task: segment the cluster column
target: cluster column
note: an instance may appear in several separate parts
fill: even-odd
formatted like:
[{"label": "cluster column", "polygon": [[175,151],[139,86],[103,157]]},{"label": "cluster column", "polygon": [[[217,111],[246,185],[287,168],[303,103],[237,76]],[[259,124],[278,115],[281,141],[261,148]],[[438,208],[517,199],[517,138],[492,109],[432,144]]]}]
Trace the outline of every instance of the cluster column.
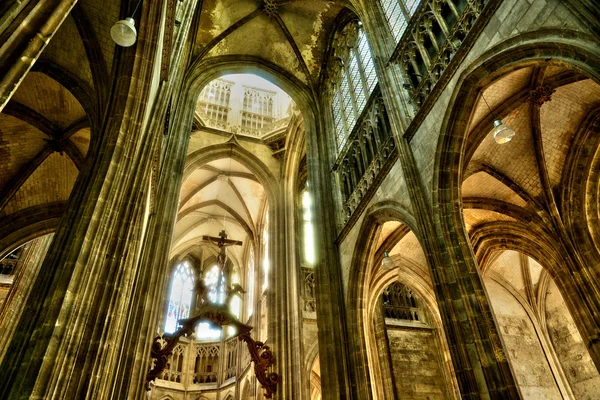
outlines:
[{"label": "cluster column", "polygon": [[[79,175],[58,229],[25,303],[2,362],[3,377],[0,387],[0,398],[86,398],[103,399],[134,398],[127,395],[128,385],[143,387],[143,383],[133,372],[134,366],[123,361],[141,357],[134,346],[128,346],[130,338],[138,338],[138,331],[127,323],[142,311],[135,302],[137,286],[149,266],[138,263],[149,216],[147,212],[152,164],[157,147],[162,139],[162,131],[143,125],[155,101],[151,90],[163,16],[163,7],[144,7],[140,17],[142,23],[136,45],[126,49],[117,46],[115,52],[115,72],[109,87],[110,101],[103,113],[105,117],[94,134],[97,138]],[[50,19],[58,26],[74,2],[49,1],[38,7],[55,6],[52,12],[45,12],[38,18]],[[16,47],[9,58],[32,60]],[[2,102],[6,101],[16,86],[2,87]],[[30,45],[35,45],[36,40],[48,40],[52,36],[40,31]],[[34,19],[37,8],[28,16]],[[22,77],[28,68],[23,67]]]},{"label": "cluster column", "polygon": [[43,50],[78,0],[8,0],[0,8],[4,14],[0,16],[0,37],[6,38],[6,42],[0,46],[0,95],[0,111],[3,109]]}]

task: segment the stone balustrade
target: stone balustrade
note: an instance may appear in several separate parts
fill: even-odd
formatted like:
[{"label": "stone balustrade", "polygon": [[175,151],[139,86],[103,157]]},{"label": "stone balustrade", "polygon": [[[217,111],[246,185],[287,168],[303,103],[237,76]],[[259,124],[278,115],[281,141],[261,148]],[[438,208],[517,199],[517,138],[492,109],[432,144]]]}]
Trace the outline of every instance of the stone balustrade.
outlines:
[{"label": "stone balustrade", "polygon": [[482,13],[485,6],[489,0],[429,0],[422,2],[415,14],[411,19],[392,57],[392,61],[399,63],[405,79],[404,87],[410,92],[411,98],[416,111],[418,111],[448,68],[471,29]]},{"label": "stone balustrade", "polygon": [[397,157],[397,153],[386,109],[378,88],[376,88],[354,128],[345,143],[332,170],[337,173],[344,201],[343,222],[347,223],[360,206],[366,204],[376,189],[386,172]]},{"label": "stone balustrade", "polygon": [[[243,374],[250,364],[250,358],[244,343],[240,342],[236,337],[222,341],[202,342],[188,338],[182,338],[170,357],[168,367],[156,381],[156,386],[164,389],[183,390],[217,390],[221,387],[229,385],[236,380],[238,371]],[[237,356],[241,351],[243,355],[241,359]],[[244,363],[238,370],[238,362]]]}]

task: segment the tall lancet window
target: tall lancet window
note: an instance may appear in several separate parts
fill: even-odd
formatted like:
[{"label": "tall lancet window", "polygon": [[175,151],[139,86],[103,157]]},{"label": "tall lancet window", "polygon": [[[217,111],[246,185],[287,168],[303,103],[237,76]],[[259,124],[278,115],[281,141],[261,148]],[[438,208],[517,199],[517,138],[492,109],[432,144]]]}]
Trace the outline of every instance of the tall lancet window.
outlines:
[{"label": "tall lancet window", "polygon": [[252,316],[254,309],[253,310],[254,302],[254,282],[255,282],[254,278],[255,270],[254,266],[255,264],[254,255],[254,251],[253,246],[250,246],[248,258],[248,264],[247,262],[248,267],[247,271],[248,271],[247,283],[246,287],[247,295],[248,319]]},{"label": "tall lancet window", "polygon": [[[216,264],[206,270],[204,274],[204,282],[209,292],[208,296],[211,303],[222,304],[225,300],[225,293],[223,280],[219,273],[219,268]],[[196,337],[201,340],[217,339],[221,337],[221,329],[216,328],[212,328],[210,323],[205,322],[197,324],[196,333]]]},{"label": "tall lancet window", "polygon": [[301,199],[302,203],[303,234],[304,260],[306,264],[313,265],[315,261],[314,242],[313,216],[312,211],[312,199],[308,189],[308,183],[307,187],[303,190]]},{"label": "tall lancet window", "polygon": [[397,42],[400,40],[411,18],[421,2],[421,0],[381,0],[381,4],[387,19],[389,27]]},{"label": "tall lancet window", "polygon": [[337,59],[341,60],[339,67],[339,81],[334,83],[333,108],[333,120],[335,126],[338,150],[342,149],[348,137],[352,132],[364,109],[377,83],[377,78],[373,61],[366,36],[359,21],[354,21],[349,23],[337,34],[334,46]]},{"label": "tall lancet window", "polygon": [[190,264],[186,261],[179,264],[175,269],[172,276],[166,322],[164,329],[166,333],[173,333],[177,328],[177,320],[189,317],[192,304],[192,300],[194,287],[194,277]]},{"label": "tall lancet window", "polygon": [[[236,295],[231,298],[229,306],[232,313],[239,319],[241,314],[242,306],[242,301],[240,295]],[[231,279],[231,282],[233,285],[237,284],[241,284],[240,280],[240,276],[238,272],[234,272]],[[229,336],[233,336],[236,332],[236,328],[231,325],[228,329]]]},{"label": "tall lancet window", "polygon": [[263,293],[267,289],[268,285],[269,273],[270,266],[269,251],[269,232],[268,234],[269,226],[269,212],[267,209],[265,216],[265,221],[263,231],[263,282],[262,287]]}]

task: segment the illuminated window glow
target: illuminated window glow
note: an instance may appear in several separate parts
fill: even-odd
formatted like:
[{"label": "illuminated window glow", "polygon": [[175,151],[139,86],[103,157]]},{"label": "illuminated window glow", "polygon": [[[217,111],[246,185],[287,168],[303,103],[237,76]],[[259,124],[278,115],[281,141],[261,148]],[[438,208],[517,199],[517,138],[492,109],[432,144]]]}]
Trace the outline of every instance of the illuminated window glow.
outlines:
[{"label": "illuminated window glow", "polygon": [[[211,303],[223,304],[225,297],[225,292],[222,277],[219,276],[219,269],[217,265],[213,265],[204,273],[204,281],[209,291],[208,297]],[[196,330],[196,337],[200,340],[220,339],[222,330],[219,328],[214,328],[208,322],[198,323]]]},{"label": "illuminated window glow", "polygon": [[335,127],[338,150],[341,150],[363,111],[377,83],[377,78],[374,65],[369,46],[366,36],[361,26],[355,25],[358,30],[358,41],[349,48],[348,58],[343,62],[340,81],[336,83],[333,98],[333,119]]},{"label": "illuminated window glow", "polygon": [[315,261],[314,242],[314,235],[312,211],[312,200],[308,189],[305,189],[302,193],[302,203],[303,225],[303,235],[304,259],[306,263],[313,265]]},{"label": "illuminated window glow", "polygon": [[194,287],[194,279],[192,270],[188,262],[183,262],[176,267],[173,273],[173,277],[171,281],[171,285],[169,299],[167,314],[164,330],[167,333],[173,333],[177,328],[177,320],[189,317],[192,303],[192,299]]}]

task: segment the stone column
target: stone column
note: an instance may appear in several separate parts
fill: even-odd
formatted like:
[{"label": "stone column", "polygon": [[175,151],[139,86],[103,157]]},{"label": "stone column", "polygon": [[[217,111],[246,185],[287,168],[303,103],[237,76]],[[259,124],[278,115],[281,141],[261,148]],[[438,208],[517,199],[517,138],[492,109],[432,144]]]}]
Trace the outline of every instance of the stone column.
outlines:
[{"label": "stone column", "polygon": [[[354,372],[349,362],[347,333],[346,329],[344,296],[338,248],[335,243],[336,235],[336,221],[334,197],[331,172],[327,167],[331,162],[329,152],[334,145],[333,140],[334,125],[329,114],[321,110],[329,110],[328,105],[314,101],[319,107],[313,119],[305,114],[307,163],[309,179],[313,188],[315,224],[314,236],[315,244],[315,293],[317,308],[318,335],[322,382],[322,396],[323,400],[336,399],[350,399],[356,388],[356,380],[350,374],[361,375],[367,371]],[[332,96],[321,96],[328,99]],[[330,131],[331,135],[323,134]]]},{"label": "stone column", "polygon": [[294,230],[294,202],[289,197],[290,193],[283,194],[285,189],[281,187],[278,194],[277,204],[270,205],[270,230],[269,234],[272,241],[270,248],[271,269],[269,279],[269,287],[267,291],[269,341],[273,343],[273,348],[276,359],[274,370],[280,375],[280,382],[277,389],[276,399],[302,399],[302,355],[301,314],[299,304],[299,293],[298,280],[299,268],[295,258],[295,254],[290,250],[289,243],[295,239]]},{"label": "stone column", "polygon": [[106,399],[129,398],[118,385],[118,376],[134,385],[143,386],[119,358],[135,359],[137,348],[128,346],[128,338],[138,337],[138,331],[126,324],[140,311],[133,302],[141,276],[149,266],[138,264],[145,225],[151,165],[155,150],[163,133],[146,128],[143,123],[154,102],[151,93],[163,8],[143,5],[138,40],[135,46],[128,48],[115,47],[116,67],[110,90],[110,99],[101,128],[95,135],[99,138],[92,148],[73,190],[65,213],[39,273],[2,363],[3,377],[0,387],[0,398],[83,398]]},{"label": "stone column", "polygon": [[403,173],[408,189],[414,215],[418,225],[419,239],[427,258],[439,308],[461,394],[464,399],[490,398],[495,399],[518,399],[520,396],[501,343],[482,281],[479,275],[476,262],[464,229],[446,226],[441,222],[440,210],[435,209],[428,201],[412,148],[402,134],[411,120],[405,103],[399,93],[403,93],[402,82],[397,66],[385,66],[390,57],[394,42],[381,9],[378,3],[363,1],[364,17],[363,22],[374,56],[380,85],[396,141]]},{"label": "stone column", "polygon": [[[133,350],[129,353],[123,352],[118,355],[117,364],[121,365],[120,369],[128,372],[115,376],[113,386],[120,399],[136,399],[145,398],[146,392],[144,385],[146,375],[151,366],[150,349],[157,327],[164,311],[163,301],[168,284],[169,256],[179,200],[179,195],[195,107],[195,98],[188,92],[184,82],[185,68],[173,68],[168,81],[160,85],[154,112],[154,117],[150,129],[160,142],[153,150],[154,167],[157,175],[151,186],[149,213],[144,240],[145,245],[140,248],[140,270],[132,290],[130,310],[122,328],[128,333],[122,345]],[[185,65],[191,51],[186,46],[188,37],[195,37],[195,32],[191,27],[197,3],[192,1],[180,3],[186,8],[179,13],[181,20],[173,42],[171,65]],[[170,125],[165,126],[163,116],[171,106]]]},{"label": "stone column", "polygon": [[[282,180],[280,184],[280,198],[274,208],[273,221],[271,225],[274,248],[272,276],[274,280],[274,294],[269,311],[270,338],[273,337],[276,348],[276,370],[280,374],[281,382],[278,388],[277,399],[306,399],[311,396],[305,384],[310,378],[305,376],[302,328],[302,316],[300,282],[302,282],[300,260],[302,252],[300,237],[301,213],[297,208],[299,195],[298,182],[298,173],[305,144],[303,133],[297,129],[289,135],[287,148],[283,163]],[[271,337],[271,326],[275,334]]]},{"label": "stone column", "polygon": [[[7,37],[6,41],[0,47],[0,112],[5,106],[43,50],[78,0],[20,0],[11,3],[0,18],[0,37]],[[4,34],[10,32],[9,36]]]},{"label": "stone column", "polygon": [[18,262],[14,276],[14,280],[7,296],[0,309],[0,361],[4,358],[9,343],[13,335],[14,331],[23,311],[24,305],[30,293],[50,244],[52,240],[53,234],[49,234],[31,241],[23,252],[22,258]]},{"label": "stone column", "polygon": [[384,399],[394,400],[398,400],[395,383],[395,379],[389,346],[389,341],[386,330],[385,317],[383,310],[382,298],[381,295],[378,299],[374,309],[373,320],[375,340],[377,347],[377,354],[379,362],[379,367],[381,382],[375,384],[377,385],[381,384],[381,391]]}]

